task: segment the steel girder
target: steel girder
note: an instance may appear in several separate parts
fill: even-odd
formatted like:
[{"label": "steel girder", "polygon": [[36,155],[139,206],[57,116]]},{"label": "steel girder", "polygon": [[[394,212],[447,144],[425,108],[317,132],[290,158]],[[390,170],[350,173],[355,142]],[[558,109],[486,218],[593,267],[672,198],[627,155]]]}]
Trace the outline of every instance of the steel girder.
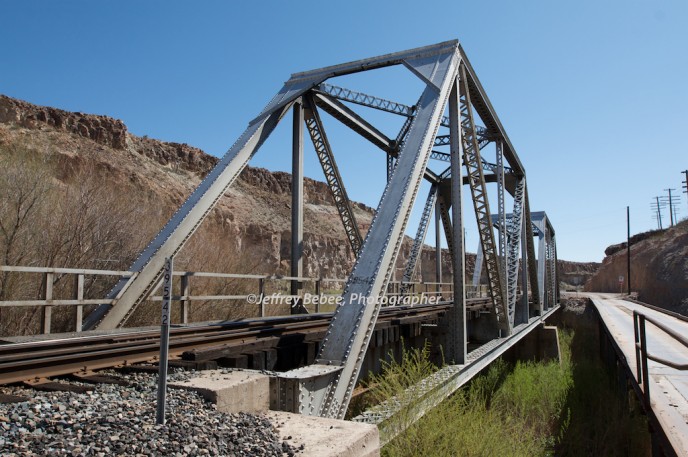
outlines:
[{"label": "steel girder", "polygon": [[335,98],[353,103],[363,106],[369,107],[395,114],[409,117],[413,116],[414,107],[395,102],[371,95],[332,85],[326,84],[322,84],[318,86],[318,91],[331,96]]},{"label": "steel girder", "polygon": [[537,227],[539,239],[537,277],[540,306],[540,310],[543,311],[555,305],[558,298],[557,291],[558,287],[557,276],[556,256],[555,233],[553,228],[545,212],[537,212],[531,214],[534,225]]},{"label": "steel girder", "polygon": [[443,181],[440,185],[440,190],[438,196],[437,202],[440,212],[440,216],[447,246],[448,251],[452,257],[453,255],[453,240],[452,223],[449,212],[451,206],[450,201],[450,190],[448,187],[451,182],[447,182],[446,189]]},{"label": "steel girder", "polygon": [[184,245],[207,216],[227,189],[239,175],[250,159],[274,129],[283,116],[288,112],[294,100],[307,90],[310,84],[303,82],[288,84],[277,94],[259,117],[253,120],[237,141],[203,180],[128,269],[137,273],[128,278],[122,279],[109,291],[108,298],[116,300],[114,305],[100,305],[84,320],[83,329],[87,330],[95,328],[110,329],[123,326],[127,319],[139,304],[146,299],[160,281],[165,259],[174,256]]},{"label": "steel girder", "polygon": [[425,169],[452,83],[457,74],[459,61],[455,43],[445,44],[421,57],[404,59],[404,64],[415,69],[418,76],[424,75],[426,85],[415,116],[391,178],[385,189],[362,249],[347,283],[342,298],[342,303],[336,310],[321,347],[314,369],[320,371],[320,379],[326,378],[326,382],[302,390],[305,400],[300,412],[304,414],[343,418],[357,379],[381,304],[378,299],[382,294],[391,275],[402,240],[404,231]]},{"label": "steel girder", "polygon": [[[321,84],[316,91],[330,96],[337,99],[395,114],[408,117],[413,117],[418,104],[410,106],[371,95],[336,86],[325,84]],[[481,126],[476,126],[480,142],[489,142],[487,129]],[[449,135],[439,135],[437,141],[441,144],[434,145],[449,145]],[[441,126],[446,127],[450,127],[450,120],[448,116],[443,116],[441,122]]]},{"label": "steel girder", "polygon": [[[415,108],[414,108],[411,115],[406,118],[395,140],[395,149],[396,151],[400,150],[403,145],[405,141],[414,118],[415,112]],[[393,173],[396,162],[396,157],[391,154],[387,154],[387,181],[389,182]]]},{"label": "steel girder", "polygon": [[[525,178],[521,178],[518,183],[515,191],[512,216],[508,226],[507,270],[506,275],[508,288],[507,293],[510,324],[514,326],[518,280],[519,254],[523,222],[523,201],[525,186]],[[527,295],[527,291],[522,292]],[[522,273],[525,274],[525,268]]]},{"label": "steel girder", "polygon": [[345,125],[359,134],[384,151],[389,152],[394,149],[394,143],[376,128],[356,113],[335,99],[317,93],[313,93],[312,99],[318,107],[322,109]]},{"label": "steel girder", "polygon": [[[101,307],[86,320],[93,326],[101,319],[102,329],[122,325],[138,303],[145,299],[158,282],[165,258],[175,255],[197,228],[295,101],[300,98],[309,105],[307,127],[321,145],[328,145],[316,108],[316,104],[384,150],[389,158],[388,167],[389,180],[342,296],[342,305],[337,308],[317,357],[315,365],[283,374],[280,378],[297,380],[299,387],[292,392],[300,398],[298,412],[329,417],[344,417],[380,308],[379,297],[383,295],[395,265],[406,226],[423,177],[436,184],[436,200],[455,266],[461,264],[455,252],[464,253],[460,204],[454,203],[453,217],[458,223],[453,225],[448,212],[452,199],[458,198],[463,178],[458,172],[462,159],[466,166],[479,227],[486,226],[484,213],[489,214],[484,175],[480,147],[491,139],[501,139],[505,146],[505,156],[516,179],[524,176],[524,171],[494,112],[456,40],[435,45],[305,72],[293,74],[280,91],[268,104],[149,245],[130,269],[137,272],[129,281],[122,281],[113,289],[112,296],[116,301],[112,309]],[[425,88],[417,104],[411,107],[377,99],[366,99],[364,94],[337,96],[331,90],[326,97],[323,83],[330,78],[383,67],[403,64],[425,83]],[[407,120],[395,140],[390,140],[355,113],[332,98],[351,101],[406,116]],[[439,175],[426,168],[433,146],[445,140],[436,136],[440,126],[451,127],[451,167]],[[500,316],[500,325],[510,321],[501,318],[505,311],[505,298],[494,285],[495,314]],[[481,245],[488,248],[488,259],[496,258],[494,235],[488,235],[481,231]],[[471,106],[479,113],[486,126],[484,131],[474,122]],[[490,275],[492,285],[503,282],[498,273]],[[442,117],[449,97],[451,118]],[[455,279],[456,291],[463,290],[463,278]],[[321,146],[322,151],[334,162],[330,147]],[[465,340],[465,330],[452,337]],[[457,176],[451,186],[451,168]]]},{"label": "steel girder", "polygon": [[[506,249],[507,238],[505,204],[504,189],[505,185],[504,168],[504,160],[501,141],[497,141],[496,146],[496,162],[497,168],[496,172],[497,178],[498,212],[499,224],[498,236],[499,250],[498,252],[500,261],[499,264],[502,289],[502,296],[503,296],[508,308],[509,298],[508,278],[506,277],[508,260]],[[510,327],[513,327],[513,321],[511,318],[512,314],[510,308],[508,312]]]},{"label": "steel girder", "polygon": [[490,215],[489,203],[472,112],[472,107],[465,66],[461,66],[460,91],[460,107],[464,163],[467,170],[472,197],[485,264],[488,277],[488,285],[494,306],[494,311],[498,320],[499,327],[506,335],[510,334],[510,329],[505,297],[504,296],[496,246]]},{"label": "steel girder", "polygon": [[343,224],[347,238],[355,255],[358,256],[363,241],[350,200],[348,196],[331,148],[313,99],[309,94],[305,98],[305,113],[304,117],[307,128],[327,182],[329,188],[331,192],[338,212]]},{"label": "steel girder", "polygon": [[533,223],[530,209],[527,185],[524,189],[525,223],[527,250],[527,257],[529,281],[529,285],[535,308],[542,312],[542,303],[540,299],[537,263],[535,253],[533,226]]},{"label": "steel girder", "polygon": [[429,220],[436,203],[438,191],[438,185],[434,184],[430,188],[417,230],[415,239],[411,249],[403,277],[401,288],[402,293],[407,293],[410,287],[418,260],[421,254],[423,245],[426,237]]}]

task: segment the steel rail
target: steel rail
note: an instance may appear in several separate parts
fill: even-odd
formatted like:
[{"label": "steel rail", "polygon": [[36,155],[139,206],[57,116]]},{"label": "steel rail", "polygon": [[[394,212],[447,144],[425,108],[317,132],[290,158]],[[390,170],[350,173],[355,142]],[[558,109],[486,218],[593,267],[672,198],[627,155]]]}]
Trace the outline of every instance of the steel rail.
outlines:
[{"label": "steel rail", "polygon": [[[79,337],[0,345],[0,385],[28,380],[95,370],[157,360],[159,348],[159,332],[147,329],[140,332]],[[222,345],[227,348],[238,347],[266,338],[295,334],[325,332],[333,313],[322,313],[317,315],[294,316],[201,326],[173,328],[170,341],[170,356],[178,359],[185,351]],[[437,305],[427,305],[388,307],[380,311],[379,327],[383,326],[394,320],[425,317],[431,319],[449,308],[450,304],[445,302]],[[483,306],[480,300],[475,300],[473,306],[478,307]]]}]

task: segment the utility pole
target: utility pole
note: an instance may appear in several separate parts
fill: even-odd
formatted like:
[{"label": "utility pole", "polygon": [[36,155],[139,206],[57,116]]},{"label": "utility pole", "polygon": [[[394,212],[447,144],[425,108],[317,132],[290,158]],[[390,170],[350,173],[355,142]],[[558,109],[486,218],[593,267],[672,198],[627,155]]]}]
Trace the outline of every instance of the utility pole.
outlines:
[{"label": "utility pole", "polygon": [[630,208],[631,207],[627,206],[627,291],[629,296],[631,293],[631,258],[630,235]]},{"label": "utility pole", "polygon": [[655,212],[655,216],[657,219],[658,223],[658,227],[661,231],[662,227],[662,221],[661,210],[663,203],[663,201],[660,202],[660,198],[661,197],[657,196],[655,197],[656,203],[654,201],[651,205],[651,209]]},{"label": "utility pole", "polygon": [[687,180],[683,181],[683,192],[687,194],[687,201],[688,199],[688,169],[685,170],[680,173],[684,173],[686,179]]},{"label": "utility pole", "polygon": [[667,189],[663,189],[668,192],[668,203],[670,214],[670,226],[674,226],[674,214],[673,207],[675,202],[672,198],[672,190],[677,190],[673,188],[669,188]]}]

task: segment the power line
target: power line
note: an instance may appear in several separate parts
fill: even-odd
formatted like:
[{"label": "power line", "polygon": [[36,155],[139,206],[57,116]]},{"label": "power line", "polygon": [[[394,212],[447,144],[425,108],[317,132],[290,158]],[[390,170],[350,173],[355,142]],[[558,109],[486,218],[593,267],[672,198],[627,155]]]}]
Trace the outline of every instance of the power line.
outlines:
[{"label": "power line", "polygon": [[661,209],[665,207],[665,201],[659,196],[655,196],[655,202],[651,202],[651,209],[653,210],[653,214],[654,218],[658,221],[658,227],[661,231],[662,227],[662,218]]},{"label": "power line", "polygon": [[683,181],[683,192],[687,194],[687,201],[688,199],[688,169],[681,172],[682,173],[685,175],[686,179],[687,180]]},{"label": "power line", "polygon": [[673,188],[663,189],[668,192],[668,197],[666,196],[663,197],[663,201],[668,205],[670,214],[670,225],[673,226],[674,224],[674,216],[676,212],[677,207],[679,203],[679,197],[675,196],[676,195],[672,196],[672,191],[677,190]]}]

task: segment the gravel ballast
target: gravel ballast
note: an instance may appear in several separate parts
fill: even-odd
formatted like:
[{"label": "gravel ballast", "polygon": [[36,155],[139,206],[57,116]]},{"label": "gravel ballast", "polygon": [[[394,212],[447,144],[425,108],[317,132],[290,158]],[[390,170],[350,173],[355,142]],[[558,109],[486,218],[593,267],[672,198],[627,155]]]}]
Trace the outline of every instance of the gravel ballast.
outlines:
[{"label": "gravel ballast", "polygon": [[[26,402],[0,404],[0,456],[95,456],[104,457],[114,455],[139,456],[293,456],[299,451],[286,442],[281,442],[272,424],[261,415],[220,413],[194,392],[168,388],[166,425],[155,425],[156,382],[158,376],[146,374],[129,374],[126,378],[131,385],[99,384],[93,386],[93,390],[85,393],[63,392],[43,392],[22,388],[1,388],[3,393],[28,397]],[[170,380],[188,377],[188,374],[170,375]]]}]

